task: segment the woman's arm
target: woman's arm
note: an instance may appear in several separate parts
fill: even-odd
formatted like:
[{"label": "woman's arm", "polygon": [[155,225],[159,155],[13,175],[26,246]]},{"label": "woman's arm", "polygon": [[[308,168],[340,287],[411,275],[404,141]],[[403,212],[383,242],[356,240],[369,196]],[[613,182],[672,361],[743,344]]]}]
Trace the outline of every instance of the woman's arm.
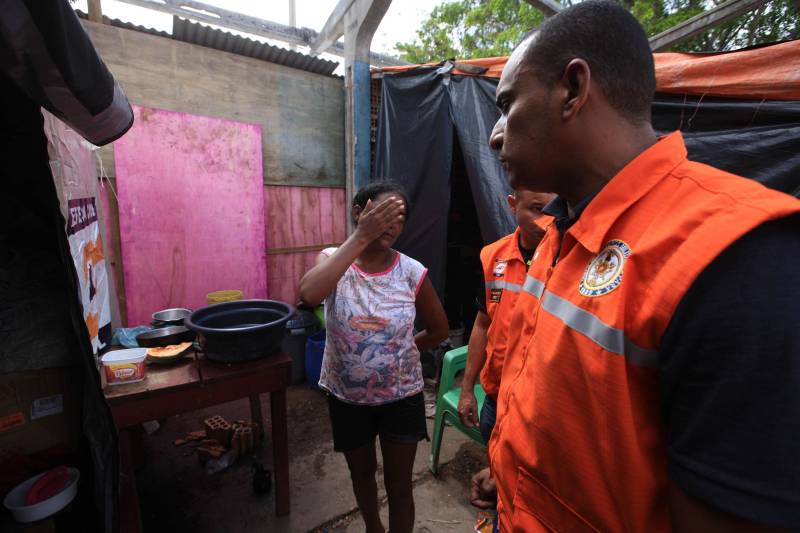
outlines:
[{"label": "woman's arm", "polygon": [[358,227],[338,249],[329,258],[322,254],[318,256],[316,265],[304,275],[300,282],[299,289],[299,296],[302,303],[311,307],[319,305],[335,288],[339,280],[349,267],[371,242],[380,236],[399,217],[404,217],[404,210],[403,203],[391,196],[373,208],[370,200],[358,219]]},{"label": "woman's arm", "polygon": [[332,293],[341,277],[369,243],[357,235],[357,233],[353,233],[332,255],[328,256],[322,253],[317,257],[315,266],[306,273],[300,281],[299,294],[301,302],[307,306],[314,307],[318,306],[328,295]]},{"label": "woman's arm", "polygon": [[448,336],[449,327],[446,315],[441,303],[436,292],[427,276],[423,281],[419,292],[416,299],[416,310],[418,316],[426,328],[415,336],[415,340],[417,347],[421,352],[435,347]]}]

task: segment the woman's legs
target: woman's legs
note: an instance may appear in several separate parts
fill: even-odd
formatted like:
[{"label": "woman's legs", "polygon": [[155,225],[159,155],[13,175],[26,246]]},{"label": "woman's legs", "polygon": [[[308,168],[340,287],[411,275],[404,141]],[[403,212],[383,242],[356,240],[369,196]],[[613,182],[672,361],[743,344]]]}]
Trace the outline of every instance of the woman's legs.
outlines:
[{"label": "woman's legs", "polygon": [[384,479],[389,505],[389,532],[394,533],[412,533],[415,520],[415,510],[412,487],[412,479],[413,465],[418,443],[402,443],[381,437],[381,447],[383,459]]},{"label": "woman's legs", "polygon": [[[354,450],[344,453],[350,472],[353,489],[362,517],[365,523],[367,533],[384,533],[384,528],[381,522],[379,514],[377,486],[376,480],[377,462],[375,444],[374,439],[372,442]],[[384,451],[384,461],[386,456]]]}]

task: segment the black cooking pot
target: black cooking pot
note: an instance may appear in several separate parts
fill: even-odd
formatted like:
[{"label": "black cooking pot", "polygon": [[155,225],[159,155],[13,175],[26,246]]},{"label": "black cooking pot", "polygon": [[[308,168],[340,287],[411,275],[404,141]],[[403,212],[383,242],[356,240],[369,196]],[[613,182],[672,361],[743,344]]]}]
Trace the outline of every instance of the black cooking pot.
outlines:
[{"label": "black cooking pot", "polygon": [[196,333],[183,326],[167,326],[137,335],[136,339],[139,346],[148,348],[153,347],[160,347],[174,345],[186,342],[190,342],[195,339]]},{"label": "black cooking pot", "polygon": [[245,361],[266,357],[280,351],[281,345],[285,332],[285,325],[294,312],[294,307],[286,303],[272,300],[239,300],[212,305],[194,311],[185,321],[186,327],[198,333],[201,348],[209,359],[225,363]]}]

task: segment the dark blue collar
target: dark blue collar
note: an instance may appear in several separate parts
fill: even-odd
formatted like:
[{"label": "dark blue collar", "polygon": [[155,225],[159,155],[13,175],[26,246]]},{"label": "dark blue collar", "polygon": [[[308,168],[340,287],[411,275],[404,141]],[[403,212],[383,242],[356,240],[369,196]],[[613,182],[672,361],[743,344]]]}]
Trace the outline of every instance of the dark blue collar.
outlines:
[{"label": "dark blue collar", "polygon": [[564,198],[557,196],[542,209],[542,213],[553,217],[557,228],[562,233],[574,224],[591,201],[597,194],[597,192],[586,197],[579,202],[571,209],[567,202]]}]

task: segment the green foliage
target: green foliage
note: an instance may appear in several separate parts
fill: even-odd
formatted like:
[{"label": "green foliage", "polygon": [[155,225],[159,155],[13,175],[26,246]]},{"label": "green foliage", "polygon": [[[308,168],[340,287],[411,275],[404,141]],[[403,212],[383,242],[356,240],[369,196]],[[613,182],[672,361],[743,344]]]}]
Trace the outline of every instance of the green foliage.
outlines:
[{"label": "green foliage", "polygon": [[541,12],[525,2],[518,0],[451,0],[435,7],[428,18],[417,32],[417,39],[411,43],[398,43],[396,47],[407,61],[418,63],[454,58],[464,59],[507,55],[528,30],[538,25],[544,18]]},{"label": "green foliage", "polygon": [[[525,34],[544,20],[543,13],[523,0],[447,0],[434,8],[429,17],[417,32],[417,37],[413,42],[396,44],[397,49],[405,60],[416,64],[453,58],[466,59],[508,55]],[[722,51],[800,37],[800,0],[772,0],[759,8],[675,46],[674,51]],[[673,26],[721,3],[726,0],[618,0],[635,15],[651,37]],[[562,5],[570,6],[573,0],[562,0]]]},{"label": "green foliage", "polygon": [[[796,0],[773,0],[746,14],[714,28],[697,37],[679,44],[675,47],[675,51],[724,51],[792,39],[800,38],[800,3]],[[724,0],[713,0],[711,7],[721,4]]]}]

